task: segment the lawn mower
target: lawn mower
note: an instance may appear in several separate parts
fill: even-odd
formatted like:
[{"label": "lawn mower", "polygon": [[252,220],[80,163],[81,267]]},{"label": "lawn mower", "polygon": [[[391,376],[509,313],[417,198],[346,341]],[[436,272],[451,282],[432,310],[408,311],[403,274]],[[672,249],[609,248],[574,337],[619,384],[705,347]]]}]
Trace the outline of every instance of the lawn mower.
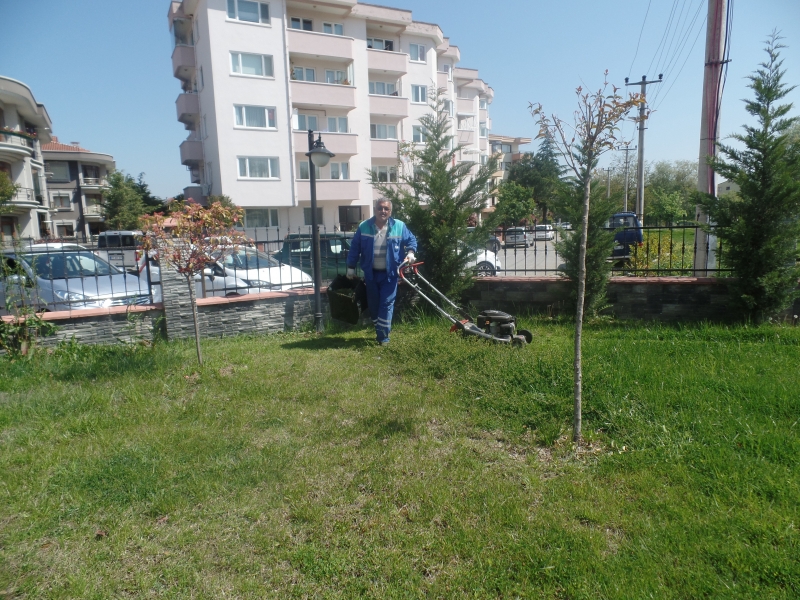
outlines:
[{"label": "lawn mower", "polygon": [[[484,310],[479,313],[477,323],[473,321],[465,311],[454,303],[444,294],[436,288],[420,274],[418,268],[423,262],[410,263],[404,262],[398,269],[399,278],[410,286],[440,314],[452,323],[451,332],[461,331],[464,336],[473,336],[499,343],[522,347],[532,342],[532,335],[531,331],[516,328],[516,318],[508,313],[496,310]],[[459,319],[449,313],[423,291],[422,286],[427,286],[428,293],[433,292],[441,298],[444,305],[449,305],[463,318]]]}]

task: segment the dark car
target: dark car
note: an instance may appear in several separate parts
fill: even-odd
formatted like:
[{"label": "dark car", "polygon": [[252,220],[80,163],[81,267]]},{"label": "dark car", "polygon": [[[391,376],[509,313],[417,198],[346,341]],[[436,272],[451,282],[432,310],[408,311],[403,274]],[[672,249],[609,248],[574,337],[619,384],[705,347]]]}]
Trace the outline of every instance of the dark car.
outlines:
[{"label": "dark car", "polygon": [[[335,233],[320,233],[320,244],[321,276],[323,280],[332,279],[338,274],[345,274],[347,267],[346,262],[351,240],[354,234],[350,232],[337,232]],[[308,234],[289,234],[284,240],[282,248],[276,253],[271,256],[280,262],[299,269],[313,276],[311,253],[312,236]]]},{"label": "dark car", "polygon": [[613,215],[606,223],[606,228],[615,231],[614,242],[614,246],[611,258],[614,260],[624,260],[630,258],[631,252],[631,247],[635,245],[641,246],[643,241],[642,225],[634,212],[620,212]]}]

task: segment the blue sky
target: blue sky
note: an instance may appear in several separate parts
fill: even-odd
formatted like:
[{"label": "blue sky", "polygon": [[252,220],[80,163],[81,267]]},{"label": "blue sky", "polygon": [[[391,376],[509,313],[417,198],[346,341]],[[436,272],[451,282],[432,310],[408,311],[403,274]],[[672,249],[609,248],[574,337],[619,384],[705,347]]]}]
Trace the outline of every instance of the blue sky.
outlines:
[{"label": "blue sky", "polygon": [[[377,3],[410,9],[417,20],[437,23],[461,50],[462,66],[476,68],[496,92],[491,111],[494,133],[534,137],[537,129],[527,110],[529,102],[541,102],[547,111],[568,119],[576,107],[574,91],[579,84],[594,90],[601,84],[603,71],[608,68],[611,81],[621,86],[625,75],[636,81],[646,74],[653,79],[672,58],[672,68],[663,68],[665,79],[646,133],[646,160],[696,159],[698,152],[705,27],[697,38],[708,0],[515,0],[479,1],[381,0]],[[180,162],[178,146],[187,133],[176,119],[174,102],[181,88],[171,74],[171,48],[166,19],[169,0],[139,0],[132,2],[89,0],[29,0],[25,2],[0,1],[0,21],[4,22],[0,45],[0,73],[28,84],[39,102],[44,103],[52,119],[54,132],[62,142],[79,141],[85,148],[114,155],[118,168],[133,174],[143,172],[154,193],[163,197],[179,194],[190,178]],[[740,100],[749,96],[746,78],[764,57],[763,41],[774,27],[781,30],[788,48],[783,52],[788,82],[800,82],[800,0],[734,0],[731,56],[721,118],[721,134],[735,133],[749,119]],[[673,10],[675,17],[663,52],[657,52]],[[800,88],[790,95],[800,116]],[[687,27],[698,8],[700,15],[693,28]],[[688,40],[680,53],[673,52],[684,38]],[[633,137],[633,126],[627,125],[622,133]]]}]

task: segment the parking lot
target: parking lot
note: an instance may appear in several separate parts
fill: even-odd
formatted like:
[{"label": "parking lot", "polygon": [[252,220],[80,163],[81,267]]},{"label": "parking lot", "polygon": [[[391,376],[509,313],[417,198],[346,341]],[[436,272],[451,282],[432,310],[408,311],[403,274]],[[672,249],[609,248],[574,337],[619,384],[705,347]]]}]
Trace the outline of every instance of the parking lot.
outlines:
[{"label": "parking lot", "polygon": [[514,277],[518,276],[557,275],[559,266],[563,263],[562,257],[556,252],[553,241],[538,240],[533,242],[530,247],[502,247],[498,254],[503,270],[499,276]]}]

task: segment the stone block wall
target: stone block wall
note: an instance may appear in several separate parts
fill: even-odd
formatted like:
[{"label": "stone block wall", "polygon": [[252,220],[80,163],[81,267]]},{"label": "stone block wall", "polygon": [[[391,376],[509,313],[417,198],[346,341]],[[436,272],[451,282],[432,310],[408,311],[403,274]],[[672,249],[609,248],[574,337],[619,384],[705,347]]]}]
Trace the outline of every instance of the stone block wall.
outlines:
[{"label": "stone block wall", "polygon": [[40,338],[37,344],[44,347],[53,347],[63,341],[74,340],[83,344],[137,343],[141,341],[151,341],[162,333],[164,321],[163,307],[159,304],[150,306],[117,307],[102,309],[50,312],[42,315],[43,319],[56,325],[57,330],[54,335]]}]

